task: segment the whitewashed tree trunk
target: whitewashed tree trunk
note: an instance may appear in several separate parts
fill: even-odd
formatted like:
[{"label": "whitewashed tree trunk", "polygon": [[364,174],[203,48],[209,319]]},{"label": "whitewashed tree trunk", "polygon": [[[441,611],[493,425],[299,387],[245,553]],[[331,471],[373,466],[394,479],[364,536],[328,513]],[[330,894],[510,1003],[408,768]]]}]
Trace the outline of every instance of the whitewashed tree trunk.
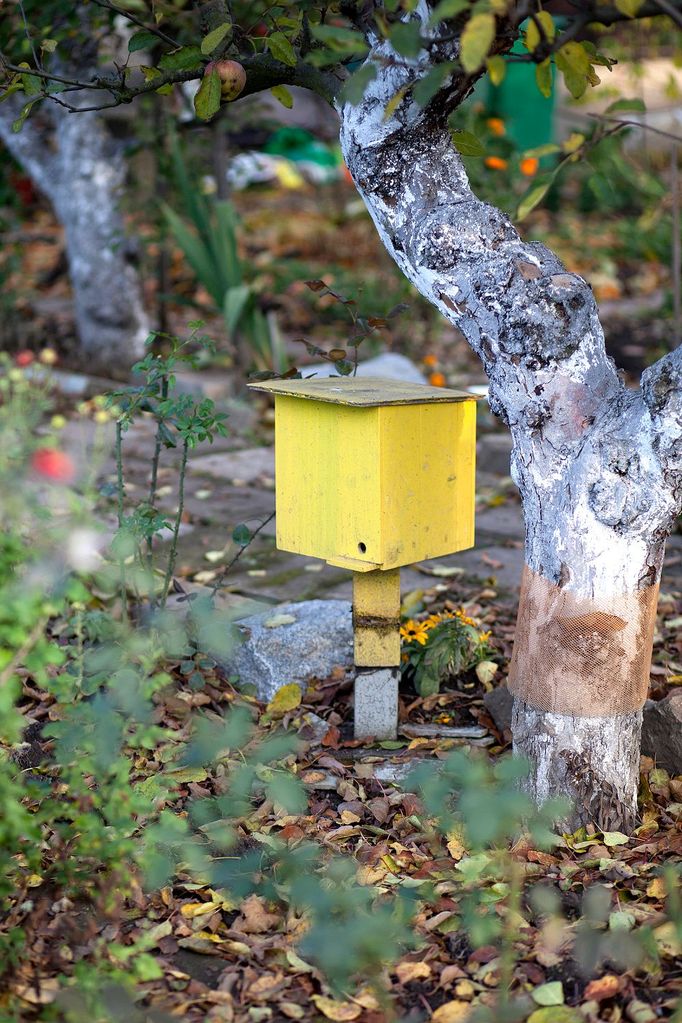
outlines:
[{"label": "whitewashed tree trunk", "polygon": [[[48,198],[65,230],[65,243],[74,299],[76,326],[86,370],[110,376],[121,376],[144,352],[144,342],[149,332],[149,321],[143,306],[141,284],[126,237],[120,207],[120,195],[125,175],[125,161],[114,145],[100,114],[95,112],[71,113],[51,102],[32,114],[18,133],[11,126],[21,107],[9,100],[0,106],[0,138],[40,191]],[[84,93],[69,101],[74,105],[87,105],[94,97]]]},{"label": "whitewashed tree trunk", "polygon": [[[567,272],[555,255],[539,243],[523,241],[505,215],[474,197],[447,128],[447,117],[471,88],[455,71],[424,111],[411,100],[409,91],[387,119],[386,102],[428,72],[434,58],[451,61],[458,53],[458,41],[437,42],[412,62],[396,56],[387,43],[371,40],[377,74],[359,105],[342,107],[341,139],[346,162],[388,251],[408,278],[459,329],[482,360],[490,381],[490,407],[510,428],[513,440],[512,475],[521,493],[526,521],[526,564],[546,581],[598,602],[615,594],[634,594],[659,580],[666,536],[682,501],[682,355],[677,352],[645,372],[640,391],[627,391],[605,349],[592,290],[579,276]],[[538,711],[516,699],[513,724],[515,750],[533,762],[529,786],[537,801],[564,793],[576,802],[574,821],[595,821],[606,829],[630,827],[635,820],[641,711],[610,717],[583,717]],[[421,0],[417,12],[425,37],[428,5]]]}]

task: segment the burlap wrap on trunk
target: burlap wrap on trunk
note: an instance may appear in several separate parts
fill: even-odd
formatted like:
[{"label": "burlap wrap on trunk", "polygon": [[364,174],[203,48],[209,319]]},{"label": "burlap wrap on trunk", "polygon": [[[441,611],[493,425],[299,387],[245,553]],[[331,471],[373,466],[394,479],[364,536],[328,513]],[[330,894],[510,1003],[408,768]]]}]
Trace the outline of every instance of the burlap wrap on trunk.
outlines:
[{"label": "burlap wrap on trunk", "polygon": [[634,593],[612,597],[597,602],[556,586],[525,565],[523,574],[515,639],[508,681],[509,690],[529,705],[540,710],[587,717],[610,716],[631,712],[640,708],[647,698],[658,592],[658,584]]}]

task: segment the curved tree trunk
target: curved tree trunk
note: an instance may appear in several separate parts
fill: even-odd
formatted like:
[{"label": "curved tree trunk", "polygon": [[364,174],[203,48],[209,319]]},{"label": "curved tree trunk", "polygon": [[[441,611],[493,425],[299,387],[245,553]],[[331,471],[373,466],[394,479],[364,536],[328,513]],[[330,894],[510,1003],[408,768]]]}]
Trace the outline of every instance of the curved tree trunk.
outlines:
[{"label": "curved tree trunk", "polygon": [[[18,114],[18,107],[10,100],[0,107],[0,138],[40,190],[50,201],[65,231],[66,250],[74,299],[76,325],[82,352],[88,370],[110,376],[119,376],[144,354],[144,343],[149,331],[149,322],[143,306],[140,281],[127,244],[119,203],[125,175],[125,161],[116,150],[100,114],[95,112],[70,113],[53,102],[29,117],[19,132],[12,131],[12,123]],[[69,100],[74,105],[88,105],[88,94],[77,94],[78,98]]]},{"label": "curved tree trunk", "polygon": [[[535,581],[554,596],[594,608],[575,617],[578,647],[600,644],[600,629],[627,630],[617,612],[654,601],[667,535],[682,498],[682,403],[679,390],[682,362],[678,352],[646,372],[641,392],[626,391],[606,350],[592,290],[579,276],[567,272],[555,255],[539,243],[524,242],[504,214],[474,197],[447,128],[447,116],[469,92],[472,83],[455,71],[423,111],[414,103],[408,88],[430,70],[433,55],[440,61],[456,59],[459,41],[436,41],[413,62],[396,56],[387,42],[376,42],[370,56],[377,73],[358,106],[343,106],[341,136],[345,159],[387,249],[410,280],[459,329],[482,360],[490,381],[490,408],[508,424],[513,438],[512,474],[522,496],[526,527],[525,559]],[[535,661],[518,665],[517,690],[531,695],[515,699],[513,726],[515,749],[533,762],[528,784],[538,802],[550,795],[569,794],[576,806],[574,821],[595,821],[605,828],[628,828],[635,819],[642,697],[632,700],[631,677],[652,639],[653,621],[645,614],[637,624],[636,651],[611,640],[590,661],[590,678],[580,680],[588,697],[584,716],[571,702],[568,679],[566,708],[555,691],[551,710],[534,697],[546,682]],[[427,36],[428,3],[421,0],[416,16],[422,18],[422,36]],[[404,97],[387,119],[386,104],[404,88]],[[534,635],[531,641],[544,650],[545,635]],[[549,615],[545,625],[551,630],[562,623]]]}]

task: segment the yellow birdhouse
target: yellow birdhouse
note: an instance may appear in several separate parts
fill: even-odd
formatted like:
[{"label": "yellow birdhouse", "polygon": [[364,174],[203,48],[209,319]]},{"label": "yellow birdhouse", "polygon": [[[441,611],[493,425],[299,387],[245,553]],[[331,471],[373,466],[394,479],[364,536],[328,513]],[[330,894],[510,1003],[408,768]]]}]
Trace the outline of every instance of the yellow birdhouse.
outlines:
[{"label": "yellow birdhouse", "polygon": [[476,397],[462,392],[383,379],[335,377],[268,381],[250,386],[275,395],[277,545],[280,549],[322,559],[331,564],[360,572],[383,571],[468,548],[474,543],[475,453]]}]

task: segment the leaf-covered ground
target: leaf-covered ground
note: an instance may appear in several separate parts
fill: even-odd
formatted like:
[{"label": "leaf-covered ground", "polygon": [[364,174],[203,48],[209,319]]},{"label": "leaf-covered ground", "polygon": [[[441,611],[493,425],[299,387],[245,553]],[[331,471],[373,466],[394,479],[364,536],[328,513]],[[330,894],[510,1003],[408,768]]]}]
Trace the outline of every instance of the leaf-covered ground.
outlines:
[{"label": "leaf-covered ground", "polygon": [[[257,714],[261,736],[285,728],[299,732],[298,752],[286,762],[304,782],[309,800],[305,813],[285,816],[270,800],[262,801],[239,823],[240,852],[266,849],[276,837],[292,850],[312,839],[330,856],[340,854],[354,861],[357,881],[388,897],[403,884],[429,898],[417,903],[414,925],[418,944],[384,970],[380,989],[360,986],[334,992],[317,969],[296,951],[307,922],[278,901],[268,902],[256,894],[239,901],[228,892],[195,883],[180,869],[174,884],[148,894],[137,888],[122,908],[113,901],[111,913],[54,896],[38,874],[10,914],[25,929],[30,964],[10,975],[0,1006],[20,1003],[26,1021],[48,1012],[64,981],[98,950],[120,965],[130,950],[144,948],[155,962],[148,981],[137,975],[137,1009],[114,991],[113,1018],[230,1021],[354,1019],[375,1023],[392,1019],[449,1023],[466,1019],[476,1006],[493,1006],[504,967],[497,946],[473,947],[460,919],[460,896],[469,853],[459,832],[437,838],[417,795],[395,782],[412,762],[444,760],[461,739],[442,737],[452,726],[480,726],[479,753],[495,758],[508,751],[509,733],[497,730],[482,701],[484,688],[472,672],[438,695],[423,699],[407,688],[400,698],[401,741],[381,746],[364,745],[351,738],[351,682],[342,670],[312,683],[302,701],[289,689],[267,708],[238,693],[216,668],[189,679],[178,662],[173,684],[156,697],[158,722],[172,728],[172,740],[152,753],[137,755],[134,780],[156,786],[164,802],[180,815],[189,800],[222,792],[232,764],[226,759],[212,769],[191,767],[159,785],[177,744],[187,740],[194,710],[217,716],[241,702]],[[512,848],[512,858],[529,888],[518,906],[510,906],[507,886],[493,877],[485,882],[487,911],[507,921],[514,934],[513,986],[524,1017],[535,1023],[570,1023],[575,1020],[646,1023],[671,1016],[682,987],[679,935],[663,913],[668,881],[659,868],[682,862],[682,777],[673,778],[642,758],[641,824],[632,837],[586,831],[564,836],[551,852],[538,850],[525,838]],[[500,603],[494,590],[458,579],[424,594],[426,610],[462,607],[492,632],[504,670],[513,631],[514,606]],[[626,971],[576,942],[584,892],[595,884],[606,888],[603,931],[609,937],[640,931],[648,935],[644,959]],[[680,653],[677,631],[673,627],[658,634],[655,675],[661,689]],[[24,708],[36,723],[51,719],[51,703],[25,678]],[[26,770],[49,771],[49,749],[38,737],[26,752]],[[558,915],[549,915],[530,890],[553,891],[561,908]],[[670,595],[666,615],[672,622],[682,609],[681,595]],[[435,727],[435,736],[410,737],[407,733],[424,723]]]}]

